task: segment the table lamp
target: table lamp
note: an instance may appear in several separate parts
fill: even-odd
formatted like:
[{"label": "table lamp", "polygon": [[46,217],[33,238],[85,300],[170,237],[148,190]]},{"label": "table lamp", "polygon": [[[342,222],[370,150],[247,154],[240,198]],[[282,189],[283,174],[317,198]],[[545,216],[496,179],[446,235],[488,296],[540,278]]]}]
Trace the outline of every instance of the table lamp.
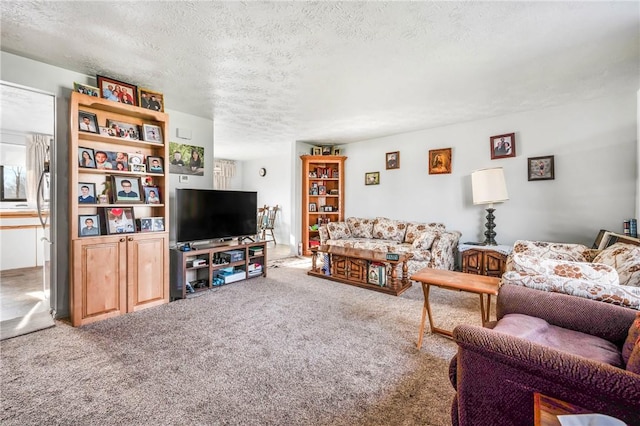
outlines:
[{"label": "table lamp", "polygon": [[495,239],[496,233],[494,230],[495,226],[493,213],[495,210],[492,204],[506,201],[509,199],[507,191],[503,168],[500,167],[496,168],[483,169],[475,171],[471,174],[472,183],[473,201],[474,205],[483,204],[490,204],[486,210],[488,213],[486,217],[487,222],[484,226],[488,229],[484,232],[485,238],[484,245],[498,245]]}]

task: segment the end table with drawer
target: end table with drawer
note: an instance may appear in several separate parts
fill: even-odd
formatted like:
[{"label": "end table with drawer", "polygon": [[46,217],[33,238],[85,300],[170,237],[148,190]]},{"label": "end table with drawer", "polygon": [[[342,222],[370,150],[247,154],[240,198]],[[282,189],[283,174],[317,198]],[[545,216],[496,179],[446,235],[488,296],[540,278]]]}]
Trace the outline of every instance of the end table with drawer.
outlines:
[{"label": "end table with drawer", "polygon": [[465,273],[497,277],[501,277],[505,270],[507,257],[512,252],[512,246],[501,245],[491,246],[485,246],[466,244],[460,244],[458,249],[461,254],[462,262],[462,267],[461,272]]}]

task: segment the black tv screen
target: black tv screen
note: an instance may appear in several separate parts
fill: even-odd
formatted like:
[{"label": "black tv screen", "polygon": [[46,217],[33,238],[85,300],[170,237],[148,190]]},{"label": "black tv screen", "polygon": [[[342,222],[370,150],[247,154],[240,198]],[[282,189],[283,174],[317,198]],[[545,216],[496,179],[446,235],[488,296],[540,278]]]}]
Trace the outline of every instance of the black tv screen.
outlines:
[{"label": "black tv screen", "polygon": [[192,189],[176,189],[176,214],[177,218],[176,241],[180,243],[255,235],[257,231],[257,192]]}]

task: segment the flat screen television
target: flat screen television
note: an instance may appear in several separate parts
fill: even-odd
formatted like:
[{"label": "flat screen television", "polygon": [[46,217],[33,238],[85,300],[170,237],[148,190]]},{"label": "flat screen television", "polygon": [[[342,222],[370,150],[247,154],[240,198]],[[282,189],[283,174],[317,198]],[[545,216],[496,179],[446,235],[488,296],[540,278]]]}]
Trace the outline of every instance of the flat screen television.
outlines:
[{"label": "flat screen television", "polygon": [[176,199],[175,203],[176,211],[176,239],[178,243],[187,243],[208,240],[216,240],[255,235],[257,231],[257,192],[195,189],[176,189]]}]

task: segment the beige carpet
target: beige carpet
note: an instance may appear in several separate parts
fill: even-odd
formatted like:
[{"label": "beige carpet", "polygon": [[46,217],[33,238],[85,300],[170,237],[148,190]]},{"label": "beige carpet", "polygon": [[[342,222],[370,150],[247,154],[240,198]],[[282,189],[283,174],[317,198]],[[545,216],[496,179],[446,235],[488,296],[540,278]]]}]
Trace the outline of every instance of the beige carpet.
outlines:
[{"label": "beige carpet", "polygon": [[[453,392],[447,377],[448,362],[457,349],[450,339],[426,333],[422,350],[416,348],[423,296],[417,283],[399,298],[305,275],[309,264],[295,259],[268,268],[268,277],[230,284],[195,297],[75,329],[60,321],[54,328],[0,342],[2,385],[0,422],[4,425],[50,424],[87,425],[213,425],[450,425],[449,409]],[[479,324],[478,296],[435,289],[432,296],[434,314],[440,326],[451,327],[461,322]]]}]

